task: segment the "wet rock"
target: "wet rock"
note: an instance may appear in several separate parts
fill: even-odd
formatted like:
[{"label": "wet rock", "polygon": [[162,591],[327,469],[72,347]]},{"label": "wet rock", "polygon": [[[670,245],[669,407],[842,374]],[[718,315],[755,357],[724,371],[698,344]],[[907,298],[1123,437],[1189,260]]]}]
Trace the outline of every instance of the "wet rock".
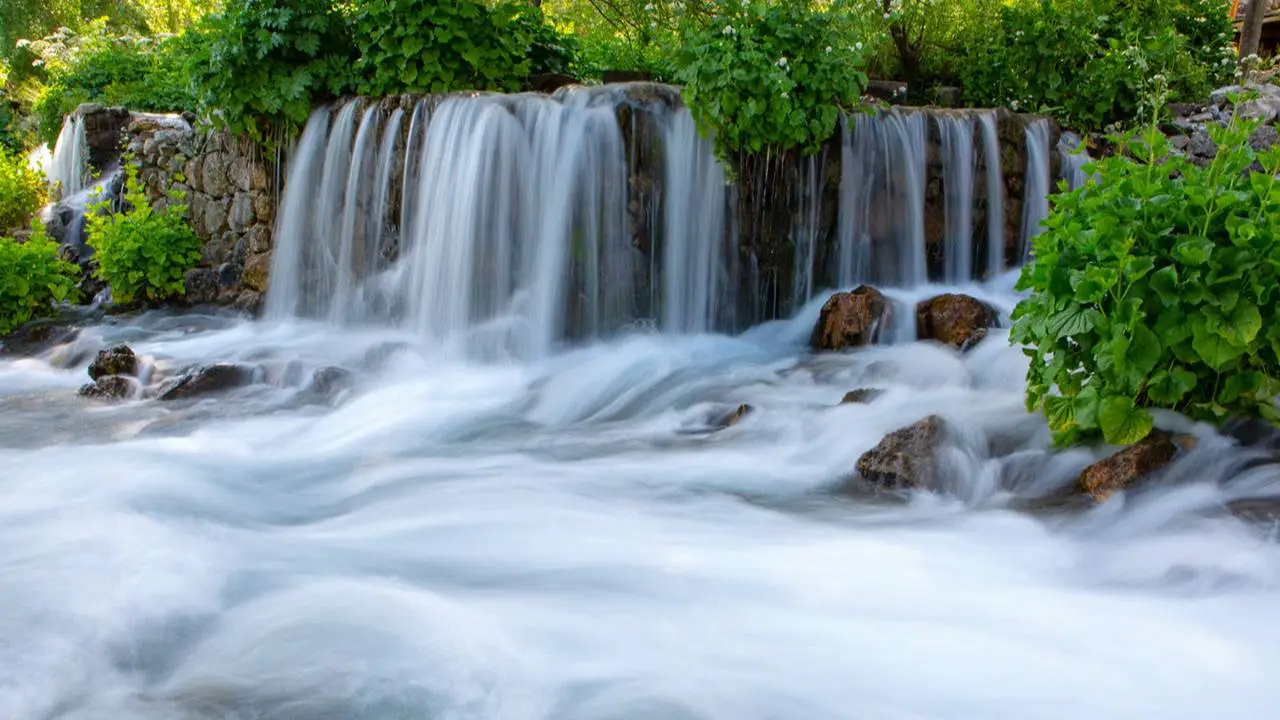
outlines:
[{"label": "wet rock", "polygon": [[885,436],[877,446],[862,455],[857,462],[858,473],[869,482],[888,488],[921,488],[931,486],[936,468],[936,455],[943,436],[944,422],[940,417],[933,415],[911,425],[894,431]]},{"label": "wet rock", "polygon": [[354,374],[347,369],[335,366],[327,366],[315,370],[312,376],[310,390],[314,393],[330,398],[345,390],[349,389],[354,383]]},{"label": "wet rock", "polygon": [[57,346],[73,342],[79,336],[79,329],[43,322],[25,324],[0,342],[0,356],[29,357],[40,354]]},{"label": "wet rock", "polygon": [[378,371],[385,369],[395,355],[401,352],[407,351],[410,347],[407,343],[394,341],[385,341],[370,347],[365,353],[362,363],[362,367],[371,371]]},{"label": "wet rock", "polygon": [[892,307],[888,300],[875,288],[863,285],[850,292],[844,292],[833,294],[823,306],[811,339],[811,346],[818,350],[838,350],[850,347],[860,347],[876,342],[881,330],[892,317]]},{"label": "wet rock", "polygon": [[249,256],[244,266],[243,281],[246,286],[259,292],[264,292],[267,287],[270,271],[271,257],[269,253],[257,253]]},{"label": "wet rock", "polygon": [[846,393],[841,400],[841,404],[864,404],[872,402],[879,397],[883,395],[885,391],[881,389],[871,388],[859,388]]},{"label": "wet rock", "polygon": [[259,222],[269,224],[273,222],[275,209],[273,200],[271,196],[264,192],[259,192],[253,196],[252,202],[254,214],[256,218]]},{"label": "wet rock", "polygon": [[244,290],[239,293],[233,304],[233,309],[251,316],[257,316],[261,310],[262,300],[262,294],[253,290]]},{"label": "wet rock", "polygon": [[271,247],[271,232],[269,228],[263,225],[258,225],[251,228],[245,238],[247,242],[249,253],[264,253],[270,251]]},{"label": "wet rock", "polygon": [[94,399],[127,399],[133,397],[138,386],[136,379],[120,375],[110,375],[99,378],[93,382],[81,386],[78,391],[78,396]]},{"label": "wet rock", "polygon": [[219,363],[187,369],[180,377],[168,381],[159,389],[158,400],[168,401],[192,398],[228,390],[250,384],[254,374],[253,367],[228,363]]},{"label": "wet rock", "polygon": [[231,230],[238,233],[244,233],[255,220],[255,216],[252,197],[246,192],[239,192],[233,197],[229,212],[229,225]]},{"label": "wet rock", "polygon": [[185,302],[195,305],[214,302],[217,298],[219,289],[218,277],[215,271],[205,268],[190,269],[184,276]]},{"label": "wet rock", "polygon": [[217,151],[206,156],[202,164],[202,183],[204,192],[215,197],[224,197],[230,195],[234,189],[229,176],[229,164],[228,157],[224,154]]},{"label": "wet rock", "polygon": [[106,376],[117,375],[136,376],[138,369],[138,361],[134,352],[129,346],[121,344],[98,352],[96,357],[88,368],[88,374],[94,381]]},{"label": "wet rock", "polygon": [[985,337],[988,329],[998,325],[998,315],[992,307],[972,297],[961,294],[943,294],[921,302],[916,306],[917,335],[920,340],[934,340],[965,351]]},{"label": "wet rock", "polygon": [[1178,448],[1170,434],[1154,429],[1146,438],[1088,467],[1082,472],[1077,481],[1077,487],[1100,503],[1116,492],[1126,489],[1142,478],[1164,467],[1174,458]]},{"label": "wet rock", "polygon": [[737,424],[748,415],[754,411],[753,407],[747,404],[740,404],[735,410],[722,417],[718,425],[723,428],[731,427]]}]

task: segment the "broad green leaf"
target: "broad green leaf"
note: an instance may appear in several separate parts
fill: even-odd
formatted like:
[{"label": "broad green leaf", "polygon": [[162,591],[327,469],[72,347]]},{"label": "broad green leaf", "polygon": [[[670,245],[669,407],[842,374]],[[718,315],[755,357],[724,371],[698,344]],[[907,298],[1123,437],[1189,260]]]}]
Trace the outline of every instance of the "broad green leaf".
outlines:
[{"label": "broad green leaf", "polygon": [[1153,427],[1153,419],[1146,409],[1136,407],[1132,397],[1113,395],[1104,398],[1100,405],[1098,416],[1099,424],[1106,442],[1116,445],[1127,445],[1140,441],[1148,435]]},{"label": "broad green leaf", "polygon": [[1203,237],[1190,237],[1183,240],[1176,245],[1173,252],[1175,258],[1181,262],[1195,266],[1202,265],[1208,262],[1212,252],[1213,244],[1211,240]]},{"label": "broad green leaf", "polygon": [[1165,407],[1173,407],[1183,399],[1195,386],[1197,378],[1194,373],[1180,366],[1176,366],[1170,371],[1159,371],[1152,376],[1151,381],[1147,388],[1148,397],[1154,402]]},{"label": "broad green leaf", "polygon": [[1207,317],[1199,315],[1192,322],[1192,347],[1199,356],[1201,360],[1215,370],[1220,370],[1241,356],[1245,350],[1243,346],[1230,342],[1215,331]]},{"label": "broad green leaf", "polygon": [[1059,338],[1083,334],[1088,332],[1095,327],[1096,317],[1096,311],[1089,310],[1076,305],[1072,305],[1053,316],[1048,320],[1048,330],[1053,337]]},{"label": "broad green leaf", "polygon": [[1064,432],[1075,425],[1075,407],[1073,399],[1059,396],[1050,396],[1045,398],[1045,413],[1050,429],[1056,433]]}]

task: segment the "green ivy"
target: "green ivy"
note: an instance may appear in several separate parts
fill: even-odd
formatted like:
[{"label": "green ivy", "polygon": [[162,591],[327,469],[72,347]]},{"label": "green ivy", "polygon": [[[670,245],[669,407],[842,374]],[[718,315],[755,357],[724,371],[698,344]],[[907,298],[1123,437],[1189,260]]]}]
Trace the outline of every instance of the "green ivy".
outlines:
[{"label": "green ivy", "polygon": [[192,33],[186,68],[194,82],[200,111],[222,126],[257,139],[267,137],[272,126],[295,127],[304,124],[315,101],[347,92],[353,84],[352,67],[356,57],[348,20],[339,5],[328,0],[241,0],[231,3],[223,13],[207,16],[187,33]]},{"label": "green ivy", "polygon": [[0,146],[0,232],[17,229],[24,227],[31,216],[47,199],[47,184],[43,174],[30,168],[25,158],[18,153],[9,151]]},{"label": "green ivy", "polygon": [[114,301],[124,306],[143,300],[159,302],[184,293],[184,274],[201,259],[201,245],[185,218],[187,207],[181,203],[183,194],[175,192],[170,195],[169,204],[160,212],[153,210],[138,180],[136,166],[126,163],[126,199],[130,211],[112,214],[105,212],[105,203],[97,205],[86,217],[89,245],[93,247],[99,266],[96,275],[111,286]]},{"label": "green ivy", "polygon": [[1023,269],[1018,288],[1032,293],[1015,308],[1011,342],[1029,345],[1027,407],[1044,410],[1056,442],[1064,444],[1101,437],[1109,443],[1126,444],[1142,439],[1153,426],[1149,408],[1167,408],[1212,423],[1243,414],[1280,422],[1276,401],[1280,387],[1280,191],[1280,145],[1258,154],[1247,142],[1254,125],[1239,120],[1228,127],[1208,127],[1219,151],[1210,164],[1202,168],[1176,152],[1156,127],[1112,138],[1133,157],[1111,156],[1091,164],[1098,181],[1056,197],[1044,231],[1034,241],[1034,260]]},{"label": "green ivy", "polygon": [[58,244],[48,237],[42,224],[37,221],[32,235],[23,243],[8,237],[0,237],[0,336],[7,335],[33,319],[53,314],[54,303],[75,299],[79,268],[74,264],[60,259]]},{"label": "green ivy", "polygon": [[678,77],[683,85],[683,95],[702,133],[715,138],[717,154],[728,166],[734,154],[771,148],[794,148],[813,153],[834,133],[841,107],[853,107],[868,79],[862,71],[862,43],[850,43],[853,32],[839,2],[818,11],[803,3],[768,4],[758,1],[725,5],[723,12],[706,22],[689,20],[682,27]]},{"label": "green ivy", "polygon": [[370,0],[359,5],[356,24],[357,31],[359,90],[363,95],[382,96],[406,92],[446,92],[456,90],[517,90],[531,69],[530,50],[534,40],[532,30],[542,23],[540,11],[528,5],[501,4],[492,9],[474,0]]}]

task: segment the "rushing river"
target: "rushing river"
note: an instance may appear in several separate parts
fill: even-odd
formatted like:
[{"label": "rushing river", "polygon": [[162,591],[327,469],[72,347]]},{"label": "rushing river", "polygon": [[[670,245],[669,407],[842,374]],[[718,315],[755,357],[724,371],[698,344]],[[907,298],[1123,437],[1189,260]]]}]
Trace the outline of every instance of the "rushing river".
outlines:
[{"label": "rushing river", "polygon": [[[85,329],[73,348],[0,363],[0,714],[6,720],[458,718],[529,720],[945,719],[1274,718],[1280,705],[1280,551],[1268,526],[1222,511],[1227,500],[1280,494],[1271,466],[1242,469],[1247,453],[1208,431],[1160,488],[1115,499],[1096,509],[1061,511],[1032,502],[1065,484],[1097,456],[1085,450],[1052,455],[1045,423],[1022,408],[1024,357],[999,330],[966,356],[919,343],[814,357],[803,348],[818,307],[812,303],[800,316],[736,336],[672,336],[643,332],[556,353],[537,363],[470,362],[404,334],[301,323],[255,323],[198,315],[151,315]],[[160,373],[195,362],[234,360],[259,364],[266,382],[195,402],[100,404],[75,397],[92,350],[126,341]],[[888,432],[931,413],[943,415],[959,435],[945,456],[954,481],[947,492],[900,497],[844,487],[859,456]],[[309,397],[296,379],[329,364],[354,370],[354,387],[335,398]],[[870,405],[839,405],[844,392],[862,386],[888,389]],[[755,410],[730,428],[714,430],[715,421],[744,402]]]}]

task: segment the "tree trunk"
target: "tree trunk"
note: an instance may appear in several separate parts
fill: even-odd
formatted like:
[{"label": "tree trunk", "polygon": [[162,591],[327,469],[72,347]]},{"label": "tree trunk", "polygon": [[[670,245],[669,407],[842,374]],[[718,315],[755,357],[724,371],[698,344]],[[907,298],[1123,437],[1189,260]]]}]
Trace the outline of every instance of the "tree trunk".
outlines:
[{"label": "tree trunk", "polygon": [[1263,21],[1269,4],[1268,0],[1250,0],[1246,9],[1240,36],[1239,49],[1239,58],[1242,60],[1253,55],[1257,55],[1259,51]]}]

